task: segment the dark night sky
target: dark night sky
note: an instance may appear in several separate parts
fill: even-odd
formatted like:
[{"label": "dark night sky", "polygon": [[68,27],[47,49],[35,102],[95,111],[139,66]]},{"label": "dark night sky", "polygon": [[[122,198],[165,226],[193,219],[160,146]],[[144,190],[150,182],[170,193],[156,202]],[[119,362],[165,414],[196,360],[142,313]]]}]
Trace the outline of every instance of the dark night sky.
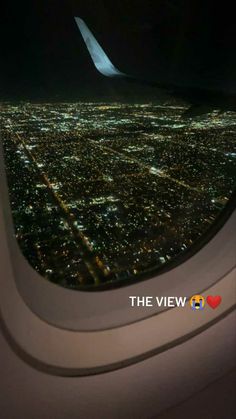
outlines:
[{"label": "dark night sky", "polygon": [[158,81],[170,82],[182,85],[209,87],[236,93],[236,78],[235,29],[234,14],[224,1],[218,6],[212,2],[196,0],[155,0],[151,1],[117,0],[34,0],[9,2],[1,12],[1,25],[0,29],[1,43],[0,98],[5,99],[79,100],[80,98],[95,99],[102,97],[113,97],[119,99],[131,94],[143,96],[151,94],[150,88],[127,86],[127,82],[115,81],[104,78],[95,70],[73,18],[76,14],[84,19],[115,65],[123,71],[140,77]]}]

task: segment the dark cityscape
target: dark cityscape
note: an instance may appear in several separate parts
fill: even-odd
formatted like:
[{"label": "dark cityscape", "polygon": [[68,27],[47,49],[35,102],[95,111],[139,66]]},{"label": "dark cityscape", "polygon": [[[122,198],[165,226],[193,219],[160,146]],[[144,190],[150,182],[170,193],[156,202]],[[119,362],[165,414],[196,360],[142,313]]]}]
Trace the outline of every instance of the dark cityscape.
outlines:
[{"label": "dark cityscape", "polygon": [[1,113],[2,140],[4,145],[6,166],[16,237],[23,253],[33,267],[46,278],[63,286],[76,289],[105,283],[111,284],[135,278],[139,280],[140,274],[153,272],[187,250],[203,235],[207,232],[228,201],[235,187],[236,153],[236,121],[234,112],[219,113],[215,110],[210,114],[192,119],[183,117],[185,106],[145,104],[98,103],[77,103],[36,104],[30,103],[2,103],[0,107]]}]

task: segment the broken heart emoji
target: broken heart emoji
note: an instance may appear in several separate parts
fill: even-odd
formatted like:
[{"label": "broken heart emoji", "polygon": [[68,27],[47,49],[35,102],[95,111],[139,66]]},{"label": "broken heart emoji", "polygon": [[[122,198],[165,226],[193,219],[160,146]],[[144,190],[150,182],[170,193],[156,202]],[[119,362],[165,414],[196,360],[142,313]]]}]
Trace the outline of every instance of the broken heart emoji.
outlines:
[{"label": "broken heart emoji", "polygon": [[218,296],[213,296],[209,295],[211,296],[207,296],[206,300],[209,306],[213,309],[217,308],[220,304],[222,300],[221,296],[217,295]]}]

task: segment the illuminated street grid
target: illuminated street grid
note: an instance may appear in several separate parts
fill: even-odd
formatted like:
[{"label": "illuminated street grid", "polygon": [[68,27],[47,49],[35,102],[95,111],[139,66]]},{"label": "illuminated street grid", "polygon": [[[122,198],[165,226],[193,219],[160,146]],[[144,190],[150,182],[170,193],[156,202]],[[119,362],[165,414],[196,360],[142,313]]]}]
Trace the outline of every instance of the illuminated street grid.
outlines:
[{"label": "illuminated street grid", "polygon": [[23,253],[36,270],[51,281],[76,289],[87,285],[107,283],[134,278],[139,279],[141,273],[147,273],[163,265],[190,247],[211,225],[228,200],[234,189],[236,169],[236,113],[228,112],[220,114],[216,111],[204,116],[188,119],[183,117],[184,107],[147,104],[59,103],[55,104],[1,103],[0,116],[12,210],[15,224],[15,233]]}]

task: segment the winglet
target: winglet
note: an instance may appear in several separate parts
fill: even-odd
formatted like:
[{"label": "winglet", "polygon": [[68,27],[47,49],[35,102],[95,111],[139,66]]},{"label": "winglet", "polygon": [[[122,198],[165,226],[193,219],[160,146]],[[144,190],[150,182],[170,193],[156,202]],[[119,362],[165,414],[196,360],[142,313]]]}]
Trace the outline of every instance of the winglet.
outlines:
[{"label": "winglet", "polygon": [[83,20],[79,17],[75,17],[76,24],[77,24],[90,55],[95,66],[98,71],[105,76],[110,77],[121,77],[123,76],[128,77],[125,73],[120,72],[112,63],[106,54],[93,35]]}]

